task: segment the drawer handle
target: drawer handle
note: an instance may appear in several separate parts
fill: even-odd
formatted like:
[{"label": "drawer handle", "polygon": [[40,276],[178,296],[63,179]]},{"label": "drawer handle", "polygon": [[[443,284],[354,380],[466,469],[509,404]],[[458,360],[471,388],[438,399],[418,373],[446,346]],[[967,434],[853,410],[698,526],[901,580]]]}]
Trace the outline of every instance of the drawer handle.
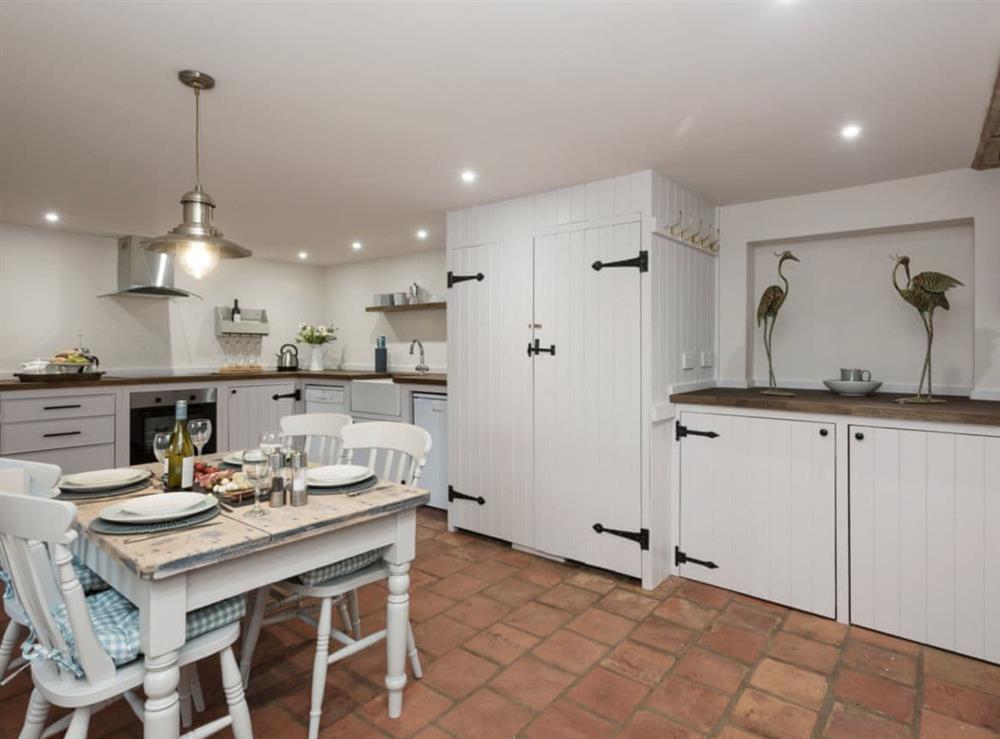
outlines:
[{"label": "drawer handle", "polygon": [[863,433],[858,431],[855,435],[855,439],[858,441],[862,441],[865,438]]},{"label": "drawer handle", "polygon": [[83,433],[80,431],[68,431],[70,432],[65,432],[49,433],[43,434],[43,438],[62,437],[80,435]]},{"label": "drawer handle", "polygon": [[64,405],[44,406],[43,409],[47,411],[50,410],[73,409],[82,408],[82,404],[68,404]]}]

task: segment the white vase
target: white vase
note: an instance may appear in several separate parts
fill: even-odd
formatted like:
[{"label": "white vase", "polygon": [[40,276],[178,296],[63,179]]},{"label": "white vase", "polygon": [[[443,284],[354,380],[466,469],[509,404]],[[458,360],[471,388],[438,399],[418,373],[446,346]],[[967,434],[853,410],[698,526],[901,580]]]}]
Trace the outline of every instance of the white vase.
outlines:
[{"label": "white vase", "polygon": [[310,371],[324,371],[324,357],[326,349],[326,345],[311,345]]}]

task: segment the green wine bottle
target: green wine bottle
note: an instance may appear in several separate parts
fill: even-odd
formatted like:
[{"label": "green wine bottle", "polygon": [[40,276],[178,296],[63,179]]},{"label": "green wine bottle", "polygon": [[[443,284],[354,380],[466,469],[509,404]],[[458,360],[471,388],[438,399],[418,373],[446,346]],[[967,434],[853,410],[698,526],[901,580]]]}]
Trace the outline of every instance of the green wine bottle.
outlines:
[{"label": "green wine bottle", "polygon": [[167,454],[167,490],[190,490],[193,485],[194,461],[194,448],[187,427],[187,402],[183,400],[177,400],[175,408],[175,423],[171,436],[170,444]]}]

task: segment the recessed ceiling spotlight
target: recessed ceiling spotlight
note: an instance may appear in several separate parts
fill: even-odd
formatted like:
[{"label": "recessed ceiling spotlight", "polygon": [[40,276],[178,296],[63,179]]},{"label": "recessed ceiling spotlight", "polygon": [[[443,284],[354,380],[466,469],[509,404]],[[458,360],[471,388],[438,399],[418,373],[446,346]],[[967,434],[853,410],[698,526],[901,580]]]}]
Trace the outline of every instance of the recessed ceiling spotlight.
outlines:
[{"label": "recessed ceiling spotlight", "polygon": [[351,244],[353,250],[358,251],[362,249],[363,247],[362,243],[358,241],[356,241]]},{"label": "recessed ceiling spotlight", "polygon": [[426,240],[428,236],[428,230],[424,229],[417,230],[415,235],[418,240]]},{"label": "recessed ceiling spotlight", "polygon": [[845,139],[854,139],[858,137],[862,130],[860,126],[856,124],[848,124],[843,127],[840,132],[842,137]]},{"label": "recessed ceiling spotlight", "polygon": [[304,260],[308,258],[308,253],[305,251],[302,251],[298,252],[298,257],[300,260]]},{"label": "recessed ceiling spotlight", "polygon": [[460,177],[463,182],[469,184],[474,183],[477,179],[478,176],[477,173],[471,170],[466,170],[461,173]]},{"label": "recessed ceiling spotlight", "polygon": [[60,217],[58,213],[50,211],[50,212],[45,213],[44,217],[46,221],[50,223],[54,223],[58,222]]}]

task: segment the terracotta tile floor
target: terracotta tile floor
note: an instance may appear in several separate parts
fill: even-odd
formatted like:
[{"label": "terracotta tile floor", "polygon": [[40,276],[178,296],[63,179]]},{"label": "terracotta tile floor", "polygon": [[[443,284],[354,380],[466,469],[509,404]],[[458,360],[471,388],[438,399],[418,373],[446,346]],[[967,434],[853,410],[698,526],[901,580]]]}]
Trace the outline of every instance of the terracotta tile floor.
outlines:
[{"label": "terracotta tile floor", "polygon": [[[1000,668],[680,579],[670,579],[652,593],[642,591],[637,582],[580,566],[555,564],[474,535],[446,533],[444,514],[427,508],[419,513],[418,556],[412,571],[411,612],[426,676],[407,685],[403,718],[393,722],[386,718],[383,651],[375,647],[329,671],[321,736],[356,739],[391,736],[549,739],[616,736],[678,739],[702,736],[853,739],[909,737],[983,739],[1000,736]],[[305,736],[314,635],[304,623],[288,622],[265,629],[258,647],[249,695],[257,738]],[[0,738],[17,736],[31,684],[25,673],[0,690]],[[140,736],[139,724],[122,702],[97,715],[89,736],[121,738]],[[377,584],[362,591],[361,603],[366,631],[383,626],[385,587]],[[200,666],[210,717],[222,712],[217,662],[207,661]]]}]

